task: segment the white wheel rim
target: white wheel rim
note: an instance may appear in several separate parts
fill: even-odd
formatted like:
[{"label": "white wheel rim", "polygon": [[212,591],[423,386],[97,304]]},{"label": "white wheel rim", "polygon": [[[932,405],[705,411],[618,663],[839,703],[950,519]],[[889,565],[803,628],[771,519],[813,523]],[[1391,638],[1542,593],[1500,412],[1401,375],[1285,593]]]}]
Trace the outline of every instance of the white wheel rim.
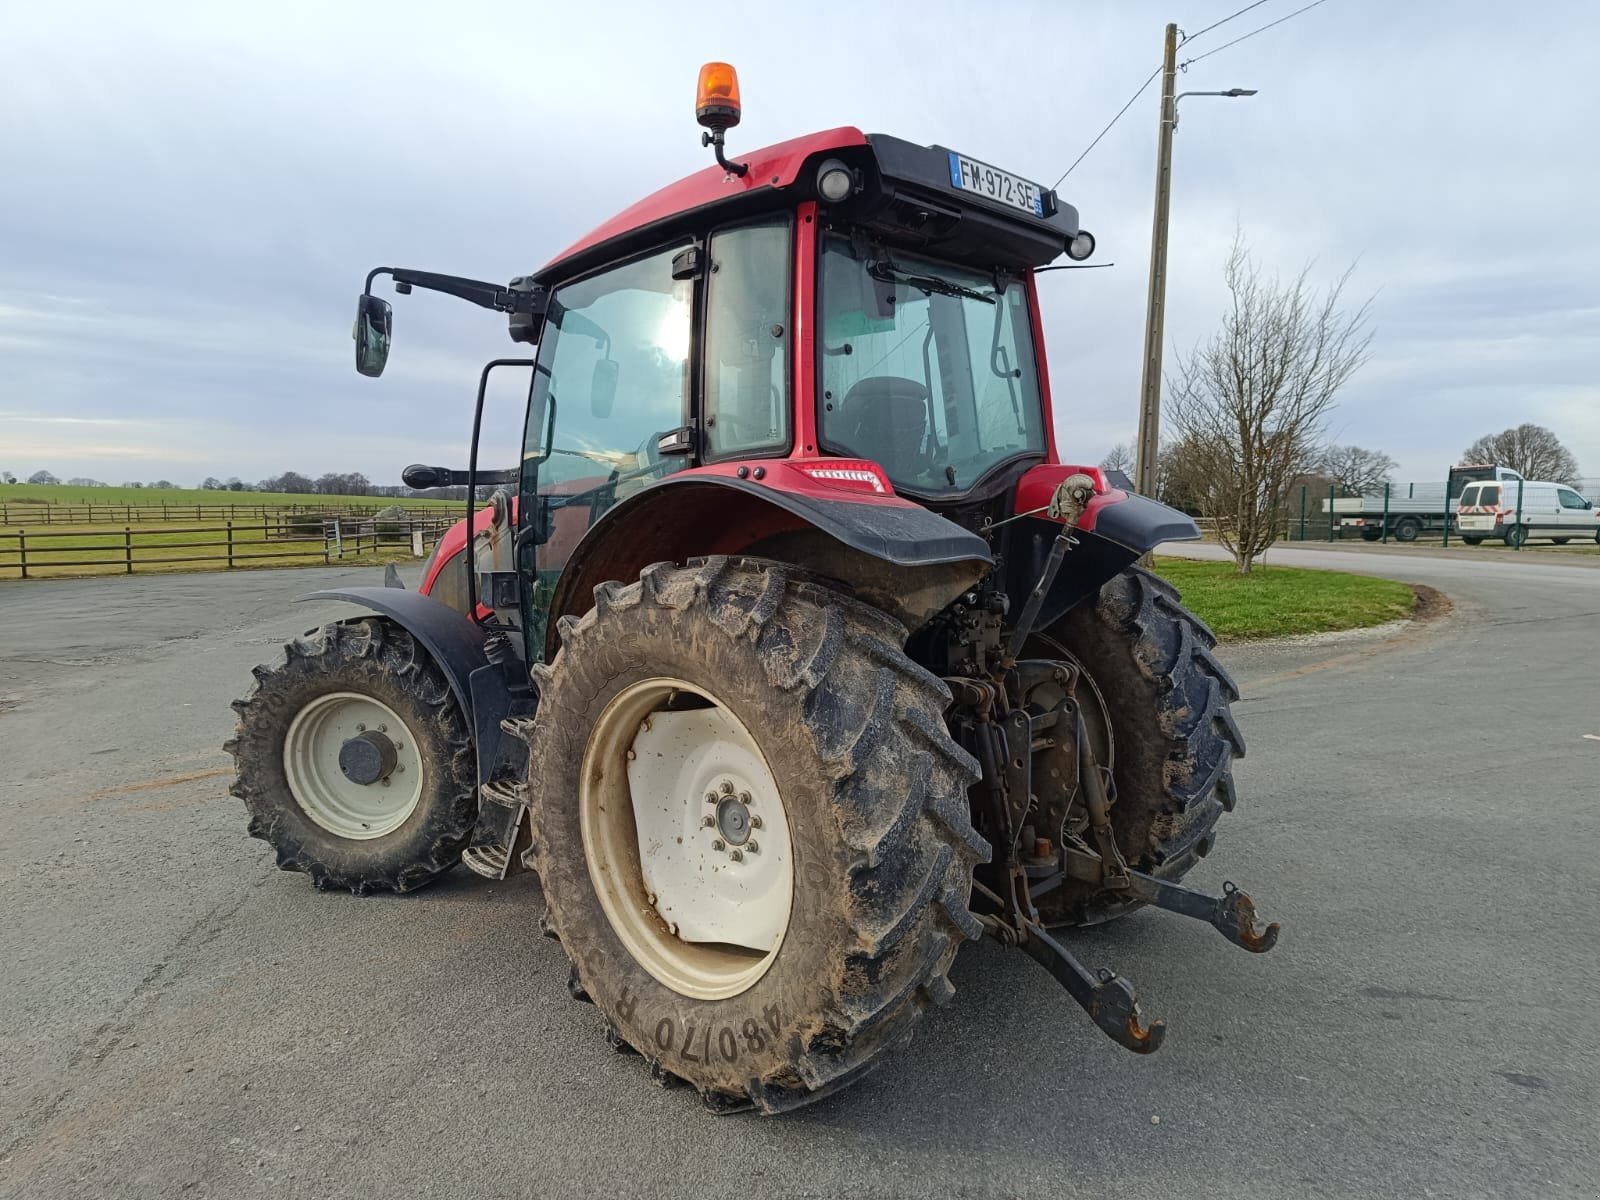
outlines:
[{"label": "white wheel rim", "polygon": [[579,794],[580,829],[589,873],[602,907],[624,947],[654,978],[680,994],[698,999],[720,999],[740,994],[760,980],[777,956],[789,923],[793,893],[793,858],[790,826],[777,783],[756,741],[732,713],[705,690],[676,679],[654,678],[630,685],[609,703],[596,723],[585,752]]},{"label": "white wheel rim", "polygon": [[[393,709],[367,695],[340,691],[318,697],[299,710],[285,736],[283,760],[287,782],[298,805],[315,823],[337,836],[357,840],[375,839],[396,830],[411,816],[421,799],[425,769],[411,729]],[[382,778],[363,784],[347,776],[340,763],[340,753],[346,742],[364,735],[383,737],[393,749],[394,765]]]}]

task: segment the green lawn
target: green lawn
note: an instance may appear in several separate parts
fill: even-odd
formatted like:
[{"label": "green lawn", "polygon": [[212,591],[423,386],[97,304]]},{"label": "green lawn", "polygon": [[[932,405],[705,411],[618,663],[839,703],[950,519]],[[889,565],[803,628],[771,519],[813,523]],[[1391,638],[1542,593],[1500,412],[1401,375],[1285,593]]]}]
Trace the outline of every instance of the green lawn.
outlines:
[{"label": "green lawn", "polygon": [[1412,611],[1415,596],[1409,584],[1324,570],[1256,566],[1249,575],[1237,575],[1233,564],[1162,557],[1156,560],[1155,570],[1181,590],[1185,604],[1205,621],[1221,639],[1253,639],[1361,628],[1404,618]]}]

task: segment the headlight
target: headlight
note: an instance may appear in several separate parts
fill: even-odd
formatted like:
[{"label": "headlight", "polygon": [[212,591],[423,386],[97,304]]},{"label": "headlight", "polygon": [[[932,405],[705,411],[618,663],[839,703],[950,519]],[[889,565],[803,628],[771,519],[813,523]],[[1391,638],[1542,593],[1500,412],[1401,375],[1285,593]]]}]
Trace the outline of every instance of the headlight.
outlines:
[{"label": "headlight", "polygon": [[855,181],[853,173],[844,163],[837,159],[828,159],[823,162],[818,170],[817,183],[818,192],[824,200],[835,203],[842,201],[849,197],[855,190]]}]

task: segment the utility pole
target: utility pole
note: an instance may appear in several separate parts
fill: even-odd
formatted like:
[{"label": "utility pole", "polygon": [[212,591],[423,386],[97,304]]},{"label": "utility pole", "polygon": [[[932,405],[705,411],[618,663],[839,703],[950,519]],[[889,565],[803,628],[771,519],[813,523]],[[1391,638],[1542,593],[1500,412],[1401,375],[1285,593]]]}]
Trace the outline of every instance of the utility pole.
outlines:
[{"label": "utility pole", "polygon": [[1169,208],[1172,141],[1175,122],[1175,91],[1177,26],[1171,23],[1166,26],[1162,79],[1156,184],[1139,422],[1136,450],[1135,484],[1140,493],[1153,497],[1157,489],[1157,462],[1160,438],[1160,408]]}]

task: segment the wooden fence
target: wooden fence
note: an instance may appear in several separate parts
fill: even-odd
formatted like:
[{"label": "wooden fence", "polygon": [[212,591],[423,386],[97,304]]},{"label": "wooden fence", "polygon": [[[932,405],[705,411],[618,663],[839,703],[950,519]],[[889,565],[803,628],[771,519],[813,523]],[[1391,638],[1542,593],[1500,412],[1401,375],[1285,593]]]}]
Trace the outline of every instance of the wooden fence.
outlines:
[{"label": "wooden fence", "polygon": [[308,504],[223,503],[68,504],[64,503],[12,501],[0,504],[0,526],[115,524],[190,521],[197,523],[268,519],[276,515],[309,515],[344,518],[370,517],[383,508],[398,506],[417,516],[446,511],[438,504],[420,505],[413,502],[375,499],[365,504],[339,502]]},{"label": "wooden fence", "polygon": [[42,571],[52,574],[132,573],[142,569],[183,566],[199,569],[231,569],[265,559],[288,565],[328,564],[381,550],[426,552],[455,521],[454,514],[439,514],[378,521],[369,516],[352,519],[281,515],[279,519],[250,523],[228,521],[218,524],[140,529],[128,524],[120,529],[93,531],[0,531],[0,578],[39,578]]}]

